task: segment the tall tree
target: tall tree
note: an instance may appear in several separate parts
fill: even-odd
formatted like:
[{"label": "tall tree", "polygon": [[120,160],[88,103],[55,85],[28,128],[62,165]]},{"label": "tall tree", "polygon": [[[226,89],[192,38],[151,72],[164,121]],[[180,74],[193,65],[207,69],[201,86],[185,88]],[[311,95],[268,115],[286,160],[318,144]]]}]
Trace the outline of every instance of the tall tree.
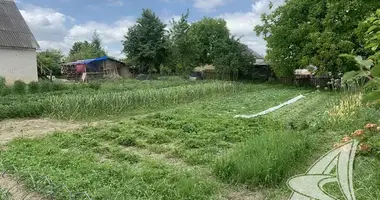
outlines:
[{"label": "tall tree", "polygon": [[354,50],[360,50],[363,46],[355,35],[353,30],[358,27],[359,22],[363,20],[373,11],[380,6],[380,1],[364,0],[352,0],[348,1],[342,0],[288,0],[284,5],[279,7],[271,14],[261,16],[264,24],[255,27],[256,32],[263,35],[268,44],[267,60],[269,60],[277,75],[282,76],[292,75],[295,68],[303,68],[310,64],[316,65],[319,69],[319,73],[331,72],[336,73],[351,70],[357,67],[354,62],[340,58],[339,55],[343,53],[350,53]]},{"label": "tall tree", "polygon": [[63,63],[64,55],[58,50],[53,49],[49,49],[44,51],[38,52],[37,57],[37,62],[38,66],[43,68],[47,68],[52,71],[52,74],[56,76],[60,75],[61,74],[61,70],[60,68],[62,61]]},{"label": "tall tree", "polygon": [[222,75],[224,75],[223,79],[224,78],[231,79],[230,74],[235,76],[231,78],[237,79],[238,74],[241,73],[247,75],[250,71],[254,64],[256,60],[254,56],[247,45],[242,44],[239,40],[239,38],[232,37],[226,40],[220,40],[217,44],[214,52],[213,53],[214,58],[213,63],[217,72]]},{"label": "tall tree", "polygon": [[102,47],[102,42],[98,33],[95,31],[92,37],[91,43],[87,41],[79,42],[75,42],[71,49],[70,49],[67,61],[74,61],[84,59],[95,58],[105,56],[107,55],[103,48]]},{"label": "tall tree", "polygon": [[103,48],[102,47],[102,40],[101,40],[99,35],[97,31],[96,30],[93,34],[91,42],[91,44],[94,49],[93,48],[94,52],[94,56],[97,57],[105,56],[106,54]]},{"label": "tall tree", "polygon": [[165,29],[166,25],[157,17],[155,13],[148,9],[144,9],[141,17],[137,19],[137,23],[133,27],[129,28],[128,32],[125,36],[125,40],[123,42],[124,49],[123,50],[127,57],[131,59],[138,65],[141,72],[149,72],[153,70],[159,70],[159,66],[164,62],[167,55],[167,38]]},{"label": "tall tree", "polygon": [[190,26],[188,22],[189,11],[186,12],[188,13],[182,14],[181,18],[177,22],[173,19],[171,23],[172,27],[169,32],[170,32],[170,44],[169,48],[170,58],[172,64],[177,72],[178,73],[186,74],[192,70],[198,65],[197,60],[199,57],[198,49],[196,47],[195,42],[196,42],[195,38],[190,35],[188,31],[189,31]]},{"label": "tall tree", "polygon": [[192,24],[189,30],[189,35],[194,38],[196,47],[200,55],[197,63],[204,64],[213,64],[213,53],[218,42],[222,40],[224,41],[228,39],[230,35],[227,26],[226,21],[222,19],[206,18]]}]

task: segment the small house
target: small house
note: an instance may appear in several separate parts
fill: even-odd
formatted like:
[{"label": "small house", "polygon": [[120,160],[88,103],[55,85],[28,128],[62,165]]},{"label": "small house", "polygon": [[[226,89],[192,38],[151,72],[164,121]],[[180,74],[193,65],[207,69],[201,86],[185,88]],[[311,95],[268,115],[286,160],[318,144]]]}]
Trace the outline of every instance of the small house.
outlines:
[{"label": "small house", "polygon": [[73,62],[66,63],[62,65],[61,70],[62,74],[69,80],[90,79],[114,78],[120,77],[124,78],[128,78],[132,76],[127,65],[125,63],[109,57],[105,55],[104,57],[94,58],[90,59],[80,60]]},{"label": "small house", "polygon": [[17,80],[23,81],[27,83],[33,81],[38,81],[37,62],[37,55],[36,50],[40,48],[36,40],[13,0],[0,0],[0,75],[6,79],[7,84],[10,84]]},{"label": "small house", "polygon": [[248,52],[254,56],[256,60],[251,69],[249,75],[249,77],[245,76],[244,79],[248,79],[250,80],[263,82],[267,81],[271,78],[274,77],[274,74],[270,67],[270,65],[264,61],[264,56],[261,55],[255,51],[246,46]]}]

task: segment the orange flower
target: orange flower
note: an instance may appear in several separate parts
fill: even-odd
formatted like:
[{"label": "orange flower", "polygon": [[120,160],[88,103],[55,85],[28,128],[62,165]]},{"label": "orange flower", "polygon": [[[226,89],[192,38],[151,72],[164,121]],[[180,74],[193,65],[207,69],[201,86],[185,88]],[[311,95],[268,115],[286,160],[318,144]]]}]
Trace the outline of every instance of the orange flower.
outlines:
[{"label": "orange flower", "polygon": [[367,144],[363,143],[359,145],[360,152],[361,151],[366,151],[370,150],[370,146]]},{"label": "orange flower", "polygon": [[357,130],[351,135],[355,137],[356,136],[360,136],[364,134],[366,132],[364,130],[360,129],[358,130]]},{"label": "orange flower", "polygon": [[345,143],[350,141],[353,139],[351,137],[347,136],[346,136],[340,141]]},{"label": "orange flower", "polygon": [[372,124],[370,123],[366,125],[365,128],[366,129],[371,130],[375,130],[377,128],[377,124]]}]

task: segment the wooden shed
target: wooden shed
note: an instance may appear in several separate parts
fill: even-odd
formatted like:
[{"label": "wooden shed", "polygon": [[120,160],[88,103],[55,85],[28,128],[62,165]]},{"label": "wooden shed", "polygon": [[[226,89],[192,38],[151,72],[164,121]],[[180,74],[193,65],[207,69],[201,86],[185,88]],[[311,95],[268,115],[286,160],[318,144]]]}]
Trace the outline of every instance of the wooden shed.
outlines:
[{"label": "wooden shed", "polygon": [[80,60],[63,64],[61,68],[62,73],[67,79],[72,80],[78,80],[82,78],[92,79],[113,78],[121,77],[124,78],[128,78],[132,76],[127,65],[124,63],[115,59],[106,56],[102,57],[83,60]]}]

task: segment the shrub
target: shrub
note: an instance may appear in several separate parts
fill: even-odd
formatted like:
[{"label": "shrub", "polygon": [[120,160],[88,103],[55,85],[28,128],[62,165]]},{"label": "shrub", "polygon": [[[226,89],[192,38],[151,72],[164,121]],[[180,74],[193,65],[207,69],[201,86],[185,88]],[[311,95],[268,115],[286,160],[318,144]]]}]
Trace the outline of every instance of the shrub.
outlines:
[{"label": "shrub", "polygon": [[380,109],[380,90],[376,91],[369,93],[365,95],[363,100],[365,104],[366,103],[369,106],[371,106],[375,108]]},{"label": "shrub", "polygon": [[18,80],[14,82],[13,89],[16,94],[25,94],[26,92],[27,84],[24,82],[20,80]]},{"label": "shrub", "polygon": [[5,86],[1,88],[0,89],[1,96],[3,96],[10,95],[12,92],[12,88],[7,86]]},{"label": "shrub", "polygon": [[28,91],[33,94],[38,93],[40,90],[40,84],[37,82],[34,81],[28,84]]},{"label": "shrub", "polygon": [[0,76],[0,89],[4,88],[5,86],[6,88],[6,79],[5,78]]},{"label": "shrub", "polygon": [[285,132],[279,132],[273,129],[273,132],[265,132],[260,135],[251,137],[246,143],[237,147],[228,155],[219,160],[214,167],[214,172],[223,180],[230,182],[237,182],[247,184],[254,186],[260,185],[269,186],[274,186],[279,184],[284,178],[289,177],[298,163],[303,163],[306,159],[310,152],[310,141],[305,137],[297,133]]}]

